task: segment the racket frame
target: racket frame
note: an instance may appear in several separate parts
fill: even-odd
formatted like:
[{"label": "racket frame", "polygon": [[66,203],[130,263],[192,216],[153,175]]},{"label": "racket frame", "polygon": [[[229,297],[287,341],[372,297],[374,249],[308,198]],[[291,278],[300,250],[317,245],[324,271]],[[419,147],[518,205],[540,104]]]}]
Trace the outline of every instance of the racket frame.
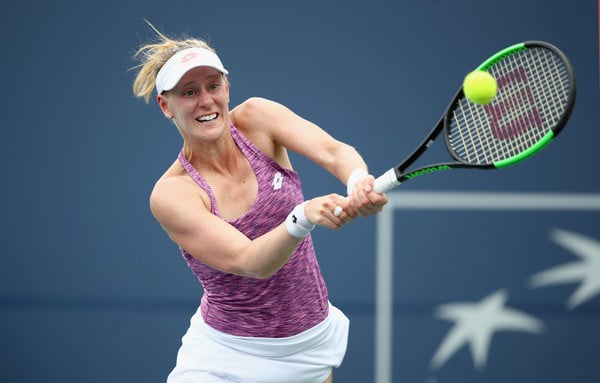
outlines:
[{"label": "racket frame", "polygon": [[[459,88],[445,112],[427,136],[400,164],[388,170],[375,180],[375,192],[386,192],[406,181],[421,175],[432,173],[439,171],[461,168],[480,169],[498,169],[514,165],[530,157],[548,145],[558,134],[566,124],[574,106],[576,91],[575,75],[569,60],[563,52],[551,44],[541,41],[533,40],[512,45],[498,52],[491,56],[475,69],[480,70],[487,70],[499,61],[510,55],[522,50],[538,47],[549,49],[559,57],[566,67],[570,86],[567,103],[565,107],[565,111],[555,126],[543,137],[528,149],[512,157],[487,164],[474,164],[465,162],[453,151],[449,141],[449,131],[450,117],[457,103],[465,97],[462,86]],[[445,142],[448,152],[455,161],[451,162],[444,162],[422,166],[405,173],[406,169],[414,163],[436,140],[442,131],[445,132]]]}]

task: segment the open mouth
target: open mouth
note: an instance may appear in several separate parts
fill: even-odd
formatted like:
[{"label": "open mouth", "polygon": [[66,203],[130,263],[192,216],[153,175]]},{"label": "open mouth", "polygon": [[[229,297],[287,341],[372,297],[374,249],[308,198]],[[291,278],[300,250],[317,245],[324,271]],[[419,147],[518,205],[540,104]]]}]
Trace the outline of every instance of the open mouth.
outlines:
[{"label": "open mouth", "polygon": [[198,117],[196,120],[201,123],[208,122],[215,120],[218,116],[218,113],[212,113],[214,114],[210,114]]}]

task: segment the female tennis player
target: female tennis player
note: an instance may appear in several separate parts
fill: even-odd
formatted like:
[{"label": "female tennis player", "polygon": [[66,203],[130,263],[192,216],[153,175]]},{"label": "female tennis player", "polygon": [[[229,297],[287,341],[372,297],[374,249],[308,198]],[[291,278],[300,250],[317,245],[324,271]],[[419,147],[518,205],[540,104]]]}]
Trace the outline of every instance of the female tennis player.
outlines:
[{"label": "female tennis player", "polygon": [[[152,213],[172,240],[177,243],[187,263],[202,285],[204,291],[199,308],[192,318],[177,355],[176,365],[167,378],[167,383],[218,382],[311,383],[332,382],[332,368],[340,366],[346,350],[349,322],[346,316],[329,302],[326,286],[319,268],[310,232],[317,225],[336,230],[358,216],[368,216],[380,212],[388,197],[373,191],[374,177],[368,173],[366,164],[354,148],[333,138],[318,126],[302,118],[281,104],[263,98],[252,98],[230,110],[228,72],[213,49],[199,38],[172,39],[156,30],[158,41],[140,47],[136,55],[140,62],[133,86],[134,94],[149,102],[156,88],[156,99],[164,116],[172,121],[183,138],[183,146],[175,161],[157,181],[149,199]],[[287,150],[301,154],[318,164],[347,185],[348,197],[333,193],[305,200],[298,175],[293,169]]]}]

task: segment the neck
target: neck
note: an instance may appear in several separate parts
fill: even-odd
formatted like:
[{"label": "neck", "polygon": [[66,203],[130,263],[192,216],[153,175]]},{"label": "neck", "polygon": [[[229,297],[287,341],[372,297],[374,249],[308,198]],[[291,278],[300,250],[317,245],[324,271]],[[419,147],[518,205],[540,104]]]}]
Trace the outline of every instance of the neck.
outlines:
[{"label": "neck", "polygon": [[240,160],[243,156],[233,139],[231,134],[227,134],[216,142],[207,143],[191,144],[188,142],[184,142],[183,153],[187,160],[200,172],[205,171],[224,174],[235,172],[239,165]]}]

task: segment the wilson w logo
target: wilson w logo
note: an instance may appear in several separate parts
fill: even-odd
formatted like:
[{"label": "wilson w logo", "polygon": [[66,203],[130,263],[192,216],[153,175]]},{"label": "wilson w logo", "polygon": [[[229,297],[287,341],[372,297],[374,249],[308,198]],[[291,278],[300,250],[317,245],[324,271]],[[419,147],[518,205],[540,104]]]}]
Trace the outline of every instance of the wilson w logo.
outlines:
[{"label": "wilson w logo", "polygon": [[502,140],[510,140],[531,129],[542,129],[543,122],[539,111],[536,107],[536,101],[530,86],[527,71],[525,67],[520,67],[508,73],[497,79],[498,87],[498,102],[490,103],[484,107],[491,119],[491,127],[493,136],[497,139]]}]

